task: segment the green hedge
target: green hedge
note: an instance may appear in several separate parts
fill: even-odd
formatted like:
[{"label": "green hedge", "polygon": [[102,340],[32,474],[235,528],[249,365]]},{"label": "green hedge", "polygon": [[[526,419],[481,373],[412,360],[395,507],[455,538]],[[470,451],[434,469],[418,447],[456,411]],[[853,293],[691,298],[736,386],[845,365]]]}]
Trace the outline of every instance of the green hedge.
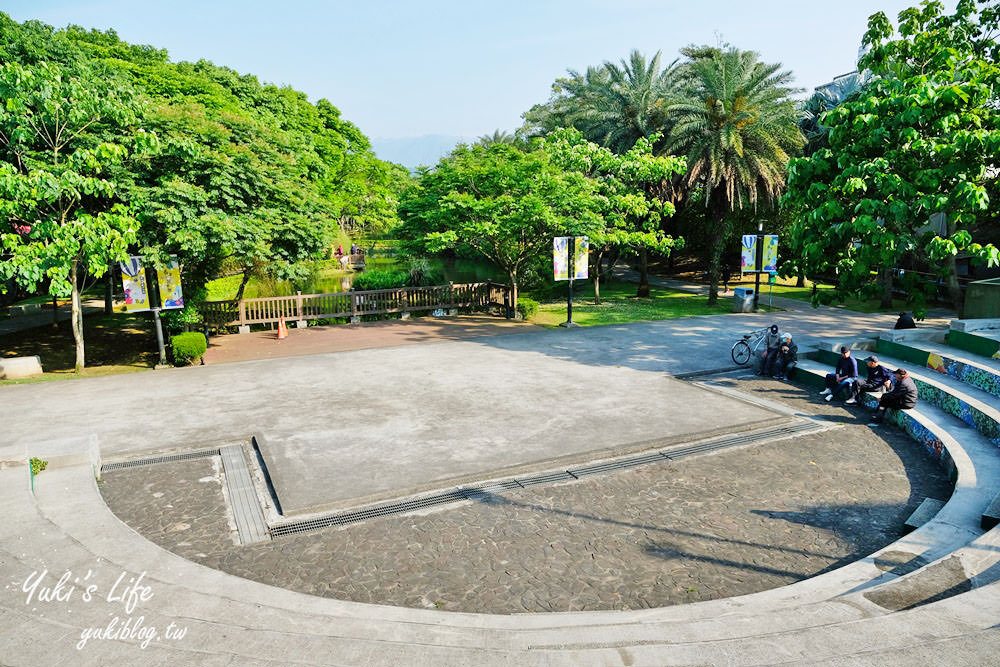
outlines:
[{"label": "green hedge", "polygon": [[539,302],[527,297],[521,297],[519,296],[517,304],[517,309],[526,320],[537,314],[539,307]]},{"label": "green hedge", "polygon": [[174,359],[176,365],[182,365],[195,362],[200,359],[207,349],[207,342],[203,333],[197,332],[189,332],[176,335],[171,338]]}]

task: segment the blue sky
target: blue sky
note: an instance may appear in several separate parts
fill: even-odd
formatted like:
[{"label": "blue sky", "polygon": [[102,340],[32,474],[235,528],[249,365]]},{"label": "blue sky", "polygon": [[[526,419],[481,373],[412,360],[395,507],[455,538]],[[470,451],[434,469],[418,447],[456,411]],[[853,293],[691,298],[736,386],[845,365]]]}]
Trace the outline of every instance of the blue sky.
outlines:
[{"label": "blue sky", "polygon": [[371,0],[364,2],[174,0],[170,2],[34,0],[5,0],[1,8],[18,21],[37,19],[60,28],[71,23],[89,28],[114,29],[125,40],[167,49],[173,61],[207,59],[272,83],[289,84],[314,99],[326,97],[371,137],[401,137],[434,134],[477,136],[499,129],[512,130],[521,125],[520,115],[531,106],[548,99],[552,82],[569,68],[583,70],[589,65],[624,58],[634,47],[650,55],[661,49],[665,63],[673,59],[682,45],[724,42],[759,51],[767,62],[780,62],[795,73],[798,87],[810,89],[852,69],[869,14],[881,9],[894,19],[900,9],[917,4],[917,0],[896,0],[823,2],[762,0],[691,1],[606,0],[477,2]]}]

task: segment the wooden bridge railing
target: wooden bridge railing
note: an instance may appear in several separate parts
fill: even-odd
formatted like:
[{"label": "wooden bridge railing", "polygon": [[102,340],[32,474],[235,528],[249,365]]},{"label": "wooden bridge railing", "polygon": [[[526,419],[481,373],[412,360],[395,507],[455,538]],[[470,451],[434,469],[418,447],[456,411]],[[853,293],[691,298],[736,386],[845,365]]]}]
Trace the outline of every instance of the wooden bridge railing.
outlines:
[{"label": "wooden bridge railing", "polygon": [[241,300],[215,301],[206,302],[199,307],[207,324],[213,327],[274,323],[283,318],[287,321],[385,314],[456,308],[484,309],[493,306],[511,310],[511,287],[496,283],[471,283],[346,292],[323,294],[298,294],[291,296],[245,298]]}]

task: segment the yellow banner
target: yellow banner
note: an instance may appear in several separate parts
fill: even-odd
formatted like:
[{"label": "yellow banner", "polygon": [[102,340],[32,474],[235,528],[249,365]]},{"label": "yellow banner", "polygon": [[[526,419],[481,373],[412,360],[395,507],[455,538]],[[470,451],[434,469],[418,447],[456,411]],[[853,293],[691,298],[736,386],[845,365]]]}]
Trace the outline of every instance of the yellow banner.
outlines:
[{"label": "yellow banner", "polygon": [[574,276],[575,279],[587,279],[589,275],[589,241],[588,237],[577,237],[575,241]]},{"label": "yellow banner", "polygon": [[179,264],[175,255],[171,259],[164,268],[158,271],[158,281],[160,300],[163,309],[184,308],[181,283]]},{"label": "yellow banner", "polygon": [[122,279],[124,294],[124,311],[129,312],[149,311],[149,297],[144,269],[141,256],[131,256],[128,261],[119,263],[122,273]]}]

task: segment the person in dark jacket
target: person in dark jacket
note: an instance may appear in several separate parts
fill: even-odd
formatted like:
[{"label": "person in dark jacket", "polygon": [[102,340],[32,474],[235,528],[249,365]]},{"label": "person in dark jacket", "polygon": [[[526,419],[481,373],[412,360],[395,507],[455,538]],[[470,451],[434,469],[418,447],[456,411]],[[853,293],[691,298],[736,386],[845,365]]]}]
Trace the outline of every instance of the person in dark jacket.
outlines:
[{"label": "person in dark jacket", "polygon": [[892,376],[889,371],[879,364],[878,356],[872,355],[866,360],[867,368],[867,379],[863,382],[859,381],[854,384],[854,396],[846,403],[853,404],[861,400],[861,395],[865,392],[884,392],[890,390],[892,385]]},{"label": "person in dark jacket", "polygon": [[770,374],[769,368],[772,366],[777,355],[781,344],[781,338],[779,334],[779,328],[777,324],[772,324],[769,328],[765,336],[765,349],[762,355],[760,369],[757,375],[763,375]]},{"label": "person in dark jacket", "polygon": [[911,329],[916,328],[916,326],[912,316],[905,312],[901,312],[893,328],[897,330],[904,329]]},{"label": "person in dark jacket", "polygon": [[897,380],[894,388],[881,397],[872,422],[874,424],[881,424],[884,419],[885,413],[888,408],[897,409],[910,409],[916,405],[918,394],[916,385],[905,369],[899,368],[894,371]]},{"label": "person in dark jacket", "polygon": [[851,355],[850,348],[843,346],[841,349],[841,357],[838,361],[836,368],[836,372],[827,374],[825,378],[826,388],[820,395],[825,397],[826,402],[830,402],[841,390],[845,390],[850,394],[852,391],[853,385],[858,375],[857,364],[855,359]]},{"label": "person in dark jacket", "polygon": [[776,356],[776,362],[774,365],[777,372],[771,375],[777,379],[784,379],[789,371],[797,362],[797,345],[793,342],[791,334],[786,332],[781,335],[782,339],[780,348]]}]

